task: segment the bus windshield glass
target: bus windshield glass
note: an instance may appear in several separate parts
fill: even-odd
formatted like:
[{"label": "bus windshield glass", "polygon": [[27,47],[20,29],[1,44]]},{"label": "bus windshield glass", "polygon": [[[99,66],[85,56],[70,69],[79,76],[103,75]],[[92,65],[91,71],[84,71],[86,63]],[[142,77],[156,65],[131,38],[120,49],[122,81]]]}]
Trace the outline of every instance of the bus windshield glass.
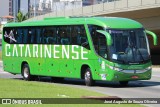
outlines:
[{"label": "bus windshield glass", "polygon": [[137,64],[147,62],[150,60],[150,51],[149,49],[148,40],[145,33],[143,29],[135,29],[133,30],[106,30],[110,33],[112,40],[112,45],[108,47],[109,53],[109,57],[111,61],[119,63],[130,64]]}]

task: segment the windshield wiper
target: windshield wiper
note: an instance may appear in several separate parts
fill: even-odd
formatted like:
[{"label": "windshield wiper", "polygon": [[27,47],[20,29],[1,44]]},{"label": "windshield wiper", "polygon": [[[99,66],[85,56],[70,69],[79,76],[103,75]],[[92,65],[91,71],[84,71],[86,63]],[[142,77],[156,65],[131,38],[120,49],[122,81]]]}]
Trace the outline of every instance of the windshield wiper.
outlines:
[{"label": "windshield wiper", "polygon": [[143,63],[145,61],[142,54],[138,48],[135,49],[138,50],[139,53],[141,57]]},{"label": "windshield wiper", "polygon": [[123,60],[118,59],[116,60],[122,63],[125,64],[125,61]]}]

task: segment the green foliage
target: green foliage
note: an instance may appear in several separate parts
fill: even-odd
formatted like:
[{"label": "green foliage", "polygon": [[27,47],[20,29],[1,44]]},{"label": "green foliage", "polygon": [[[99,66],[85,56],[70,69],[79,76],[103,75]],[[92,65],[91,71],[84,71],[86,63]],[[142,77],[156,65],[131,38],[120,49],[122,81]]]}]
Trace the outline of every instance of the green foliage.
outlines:
[{"label": "green foliage", "polygon": [[21,22],[28,19],[28,14],[23,14],[20,10],[17,14],[16,19],[17,17],[17,22]]}]

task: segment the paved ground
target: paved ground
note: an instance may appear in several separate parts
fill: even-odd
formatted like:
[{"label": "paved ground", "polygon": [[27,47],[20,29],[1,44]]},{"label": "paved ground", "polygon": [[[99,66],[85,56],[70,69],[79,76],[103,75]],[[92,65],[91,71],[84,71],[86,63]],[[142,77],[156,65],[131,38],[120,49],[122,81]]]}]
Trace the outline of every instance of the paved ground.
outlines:
[{"label": "paved ground", "polygon": [[[68,86],[81,88],[89,90],[91,90],[105,94],[113,96],[116,96],[124,98],[160,98],[160,68],[153,68],[152,80],[142,81],[134,81],[129,83],[129,86],[125,87],[121,87],[117,84],[119,83],[107,82],[97,82],[95,86],[93,87],[88,87],[84,85],[84,81],[80,80],[67,79],[63,82],[57,84],[67,85]],[[2,63],[0,63],[0,78],[20,78],[21,80],[22,76],[20,75],[13,75],[3,71],[2,68]],[[43,78],[41,78],[40,81],[48,81],[49,83],[49,78],[48,80]],[[148,106],[159,107],[160,105],[150,105]]]}]

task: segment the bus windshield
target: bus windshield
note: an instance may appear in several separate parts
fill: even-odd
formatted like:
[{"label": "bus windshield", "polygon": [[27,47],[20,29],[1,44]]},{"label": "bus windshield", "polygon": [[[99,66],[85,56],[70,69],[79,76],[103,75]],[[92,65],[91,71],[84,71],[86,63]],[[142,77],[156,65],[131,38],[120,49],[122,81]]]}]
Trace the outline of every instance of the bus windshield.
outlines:
[{"label": "bus windshield", "polygon": [[129,64],[137,64],[146,62],[150,60],[150,52],[148,42],[148,40],[144,31],[144,29],[125,30],[115,30],[111,29],[113,30],[106,30],[110,33],[112,40],[112,45],[108,47],[109,55],[109,59],[114,62]]}]

